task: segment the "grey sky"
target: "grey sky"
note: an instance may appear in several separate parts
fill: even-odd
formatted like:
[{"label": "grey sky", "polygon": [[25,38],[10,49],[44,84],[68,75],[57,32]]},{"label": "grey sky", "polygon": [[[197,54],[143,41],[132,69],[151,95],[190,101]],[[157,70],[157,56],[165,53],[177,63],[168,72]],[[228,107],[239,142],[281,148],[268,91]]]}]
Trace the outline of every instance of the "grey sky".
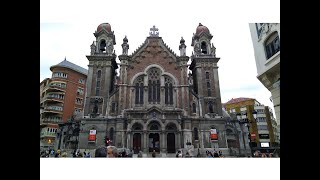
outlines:
[{"label": "grey sky", "polygon": [[212,41],[216,48],[216,55],[221,58],[218,64],[219,68],[219,73],[220,87],[222,102],[225,102],[232,98],[243,97],[248,97],[255,98],[264,105],[273,106],[269,99],[271,93],[256,79],[257,73],[249,27],[249,23],[256,22],[280,22],[280,17],[279,0],[269,0],[267,4],[263,1],[249,0],[238,1],[234,0],[223,0],[223,2],[211,0],[193,1],[182,1],[178,0],[172,1],[165,0],[159,1],[148,1],[144,0],[126,1],[122,0],[112,1],[93,0],[89,1],[66,1],[58,0],[52,1],[46,0],[42,0],[40,12],[40,81],[51,76],[50,66],[54,65],[62,61],[65,57],[69,61],[87,69],[88,61],[85,56],[90,54],[90,46],[95,39],[93,34],[100,23],[110,23],[112,30],[115,34],[116,40],[115,50],[117,55],[120,55],[123,38],[127,35],[130,47],[129,51],[129,55],[141,45],[149,34],[149,30],[154,24],[159,30],[159,34],[167,45],[179,56],[179,42],[182,36],[187,46],[187,55],[190,56],[192,51],[191,42],[192,36],[196,29],[199,23],[201,23],[208,28],[213,36]]}]

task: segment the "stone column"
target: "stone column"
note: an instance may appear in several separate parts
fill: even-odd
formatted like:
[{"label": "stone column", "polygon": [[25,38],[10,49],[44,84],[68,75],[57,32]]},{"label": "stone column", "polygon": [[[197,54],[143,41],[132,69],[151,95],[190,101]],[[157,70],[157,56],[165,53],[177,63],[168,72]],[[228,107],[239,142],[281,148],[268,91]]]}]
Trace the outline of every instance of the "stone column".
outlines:
[{"label": "stone column", "polygon": [[146,85],[144,88],[144,92],[143,97],[144,95],[143,100],[144,102],[143,103],[144,109],[147,109],[148,105],[147,107],[148,103],[148,88]]},{"label": "stone column", "polygon": [[144,104],[143,105],[146,110],[148,103],[148,80],[147,76],[144,76],[144,92],[143,97],[144,95],[143,99],[144,103],[143,101]]},{"label": "stone column", "polygon": [[133,147],[132,148],[131,137],[131,131],[127,131],[127,147],[128,149],[132,149]]},{"label": "stone column", "polygon": [[134,106],[135,101],[134,97],[135,93],[135,90],[136,89],[132,88],[130,90],[130,96],[129,94],[130,102],[130,107],[133,108]]},{"label": "stone column", "polygon": [[160,104],[162,108],[164,107],[165,103],[165,96],[164,81],[164,76],[161,76],[160,79]]},{"label": "stone column", "polygon": [[160,146],[162,153],[165,153],[166,151],[166,147],[167,149],[166,144],[166,135],[165,131],[161,131],[161,148]]},{"label": "stone column", "polygon": [[177,140],[177,144],[176,148],[180,149],[181,147],[181,140],[180,142],[181,138],[181,133],[179,130],[176,134],[177,138],[176,138]]},{"label": "stone column", "polygon": [[147,141],[147,131],[143,131],[143,146],[142,150],[145,154],[146,153],[148,152]]}]

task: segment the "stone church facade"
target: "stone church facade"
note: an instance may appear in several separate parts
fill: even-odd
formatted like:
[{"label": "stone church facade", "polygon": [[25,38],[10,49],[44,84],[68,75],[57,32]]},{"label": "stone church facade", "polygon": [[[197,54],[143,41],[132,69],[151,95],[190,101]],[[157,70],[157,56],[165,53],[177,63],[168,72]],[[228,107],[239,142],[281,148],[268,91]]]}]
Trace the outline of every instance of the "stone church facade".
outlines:
[{"label": "stone church facade", "polygon": [[[91,53],[87,57],[89,66],[86,89],[86,97],[83,111],[84,115],[81,119],[82,128],[79,137],[79,149],[94,149],[98,146],[105,144],[105,138],[111,139],[111,144],[119,148],[131,148],[136,154],[140,151],[148,153],[154,150],[161,154],[176,153],[178,149],[199,148],[203,150],[210,148],[227,149],[226,121],[228,117],[222,109],[217,65],[220,58],[216,57],[214,45],[211,41],[213,37],[207,27],[200,24],[193,35],[191,47],[195,48],[190,57],[186,55],[185,39],[181,38],[179,47],[180,55],[175,54],[165,43],[160,36],[155,27],[151,28],[150,34],[136,51],[129,56],[128,52],[129,46],[127,37],[123,38],[122,49],[122,54],[118,56],[120,63],[116,63],[116,55],[113,49],[116,44],[114,31],[112,31],[110,23],[101,23],[94,33],[96,39],[91,46]],[[95,139],[88,139],[90,130],[96,130]],[[213,131],[217,135],[210,136]],[[192,64],[187,64],[190,58]],[[119,67],[119,74],[116,73]]]}]

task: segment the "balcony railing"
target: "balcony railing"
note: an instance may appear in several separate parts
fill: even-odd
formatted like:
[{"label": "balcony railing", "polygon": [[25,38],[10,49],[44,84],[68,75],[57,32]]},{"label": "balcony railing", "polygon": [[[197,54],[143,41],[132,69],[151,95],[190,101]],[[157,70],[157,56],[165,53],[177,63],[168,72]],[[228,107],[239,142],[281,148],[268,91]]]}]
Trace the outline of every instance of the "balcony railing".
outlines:
[{"label": "balcony railing", "polygon": [[53,96],[47,95],[48,96],[44,96],[42,100],[44,102],[50,100],[62,102],[64,100],[64,96],[62,97]]},{"label": "balcony railing", "polygon": [[261,117],[264,118],[267,116],[263,113],[257,113],[257,118]]},{"label": "balcony railing", "polygon": [[43,109],[46,111],[55,111],[62,112],[63,111],[63,107],[59,106],[48,106]]},{"label": "balcony railing", "polygon": [[40,137],[55,137],[58,135],[54,132],[49,132],[45,131],[47,132],[41,132]]},{"label": "balcony railing", "polygon": [[65,91],[66,87],[66,85],[60,85],[54,84],[50,84],[46,86],[45,90],[47,91],[51,89],[52,90],[58,90]]},{"label": "balcony railing", "polygon": [[43,118],[41,121],[41,122],[46,123],[61,123],[62,122],[62,118]]}]

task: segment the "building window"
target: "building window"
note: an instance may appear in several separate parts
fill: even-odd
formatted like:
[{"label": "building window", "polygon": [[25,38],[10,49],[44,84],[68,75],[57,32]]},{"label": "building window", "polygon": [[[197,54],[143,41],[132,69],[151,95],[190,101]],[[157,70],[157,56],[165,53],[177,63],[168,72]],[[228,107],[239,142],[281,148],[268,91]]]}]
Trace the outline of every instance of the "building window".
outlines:
[{"label": "building window", "polygon": [[52,77],[56,77],[67,78],[67,74],[62,72],[54,72],[52,76]]},{"label": "building window", "polygon": [[49,98],[62,99],[63,101],[64,97],[64,94],[48,94],[47,97]]},{"label": "building window", "polygon": [[206,74],[206,79],[209,80],[209,72],[204,73]]},{"label": "building window", "polygon": [[264,23],[255,23],[258,37],[259,37],[261,33],[262,27]]},{"label": "building window", "polygon": [[76,104],[77,104],[81,105],[83,101],[83,99],[81,98],[76,98]]},{"label": "building window", "polygon": [[150,130],[159,130],[159,128],[157,124],[153,124],[150,126]]},{"label": "building window", "polygon": [[100,80],[97,80],[96,87],[96,96],[99,96],[100,88]]},{"label": "building window", "polygon": [[143,76],[139,77],[138,77],[135,83],[135,104],[143,104],[144,88],[144,80]]},{"label": "building window", "polygon": [[101,77],[101,70],[98,70],[97,73],[97,79],[100,79]]},{"label": "building window", "polygon": [[85,84],[85,79],[80,78],[78,81],[78,83],[83,84]]},{"label": "building window", "polygon": [[44,109],[59,111],[63,111],[63,107],[59,106],[49,106]]},{"label": "building window", "polygon": [[173,86],[172,79],[167,76],[165,76],[165,104],[171,104],[172,106],[173,102]]},{"label": "building window", "polygon": [[80,113],[82,110],[79,108],[75,108],[74,112],[76,113]]},{"label": "building window", "polygon": [[85,89],[78,87],[77,91],[77,95],[83,95],[84,94],[84,90]]},{"label": "building window", "polygon": [[210,82],[207,82],[207,86],[208,96],[209,96],[213,95],[211,93]]},{"label": "building window", "polygon": [[264,112],[264,110],[262,109],[256,109],[256,112],[259,114],[263,114]]},{"label": "building window", "polygon": [[194,128],[194,140],[199,140],[198,131],[198,129],[196,128]]},{"label": "building window", "polygon": [[113,141],[113,139],[114,129],[112,127],[110,130],[109,136],[110,135],[109,139]]},{"label": "building window", "polygon": [[196,113],[196,104],[194,103],[192,103],[192,112],[195,113]]},{"label": "building window", "polygon": [[111,113],[115,113],[116,112],[116,108],[117,104],[116,102],[112,102]]},{"label": "building window", "polygon": [[151,68],[148,72],[148,101],[151,102],[155,103],[158,102],[159,104],[160,100],[160,73],[161,73],[159,69],[155,68]]},{"label": "building window", "polygon": [[207,54],[207,46],[206,42],[202,41],[204,42],[201,42],[201,51],[203,54]]},{"label": "building window", "polygon": [[208,104],[209,113],[213,113],[214,112],[213,109],[213,104],[214,103],[210,102]]},{"label": "building window", "polygon": [[257,120],[255,121],[260,122],[266,122],[266,118],[262,117],[259,117],[255,119]]},{"label": "building window", "polygon": [[62,88],[66,88],[66,83],[57,82],[53,82],[49,84],[49,87],[56,88],[54,87]]},{"label": "building window", "polygon": [[277,32],[276,32],[272,34],[271,34],[267,40],[266,40],[265,44],[265,48],[267,59],[267,60],[279,51],[280,51],[280,44],[279,37]]},{"label": "building window", "polygon": [[268,126],[266,125],[259,125],[257,126],[258,130],[268,130]]},{"label": "building window", "polygon": [[101,74],[101,70],[99,70],[97,71],[96,86],[96,96],[99,96],[100,90],[100,82]]}]

